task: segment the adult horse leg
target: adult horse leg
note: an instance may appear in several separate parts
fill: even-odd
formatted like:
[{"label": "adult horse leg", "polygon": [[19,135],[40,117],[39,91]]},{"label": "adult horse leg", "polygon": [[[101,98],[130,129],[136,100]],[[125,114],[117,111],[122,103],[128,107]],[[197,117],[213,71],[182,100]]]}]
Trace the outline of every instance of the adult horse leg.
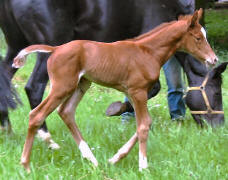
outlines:
[{"label": "adult horse leg", "polygon": [[[48,81],[49,80],[47,72],[47,64],[46,66],[48,55],[46,54],[38,54],[37,61],[33,71],[28,82],[27,83],[25,87],[25,90],[28,97],[31,109],[33,109],[39,105],[42,100],[44,92],[45,89]],[[52,149],[58,149],[60,148],[59,145],[52,140],[51,137],[50,133],[48,131],[46,123],[45,124],[45,120],[40,127],[37,134],[40,139],[48,143],[49,147]]]},{"label": "adult horse leg", "polygon": [[13,132],[12,131],[11,125],[8,115],[8,111],[3,111],[5,112],[1,111],[0,114],[0,122],[1,122],[0,126],[0,130],[5,131],[9,133]]},{"label": "adult horse leg", "polygon": [[[5,71],[0,73],[5,73],[9,80],[10,81],[13,76],[17,70],[17,69],[11,67],[12,61],[15,56],[16,56],[19,51],[20,50],[18,50],[8,47],[8,50],[6,56],[2,62],[1,63],[2,68],[0,68],[4,70]],[[4,110],[2,111],[0,111],[0,129],[8,132],[12,132],[11,124],[9,119],[8,112],[8,107],[4,107]],[[3,87],[0,89],[1,91],[5,91],[7,87]],[[11,91],[11,89],[7,89],[10,91]],[[2,86],[2,84],[0,85]],[[5,95],[5,92],[4,93]]]},{"label": "adult horse leg", "polygon": [[84,140],[75,122],[75,112],[78,105],[80,101],[85,93],[89,88],[91,84],[91,82],[83,78],[82,78],[79,83],[78,86],[72,95],[59,107],[58,112],[60,116],[69,129],[78,146],[80,151],[81,151],[83,158],[85,158],[92,162],[95,166],[98,166],[98,163],[96,159],[93,154],[88,145]]}]

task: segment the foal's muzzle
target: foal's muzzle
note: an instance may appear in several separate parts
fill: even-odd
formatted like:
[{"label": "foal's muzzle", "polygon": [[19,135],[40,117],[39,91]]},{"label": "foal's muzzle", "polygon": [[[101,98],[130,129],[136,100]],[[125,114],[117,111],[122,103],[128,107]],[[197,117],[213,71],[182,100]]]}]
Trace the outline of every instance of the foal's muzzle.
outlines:
[{"label": "foal's muzzle", "polygon": [[219,60],[217,56],[212,57],[206,59],[206,64],[215,65],[218,61]]}]

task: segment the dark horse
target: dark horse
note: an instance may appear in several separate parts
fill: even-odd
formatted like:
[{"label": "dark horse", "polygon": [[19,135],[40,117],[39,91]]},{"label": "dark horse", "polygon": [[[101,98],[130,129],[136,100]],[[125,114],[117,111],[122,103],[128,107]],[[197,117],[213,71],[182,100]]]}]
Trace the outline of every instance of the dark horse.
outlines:
[{"label": "dark horse", "polygon": [[[3,31],[8,47],[6,56],[2,65],[9,75],[12,78],[17,69],[11,67],[13,59],[19,51],[29,45],[36,44],[40,44],[59,45],[77,39],[85,39],[97,41],[109,42],[131,38],[146,32],[163,22],[175,20],[181,14],[188,14],[194,12],[194,0],[189,0],[184,4],[178,0],[89,0],[69,0],[65,1],[51,0],[46,1],[32,0],[23,1],[19,0],[0,0],[0,26]],[[41,102],[48,79],[46,64],[47,54],[40,53],[37,58],[35,67],[25,88],[32,110]],[[211,103],[216,110],[221,110],[222,106],[221,93],[221,87],[214,85],[220,93],[220,98],[213,100]],[[220,116],[214,115],[213,122],[218,123],[224,121],[224,115]],[[8,119],[8,114],[0,114],[9,123],[2,123],[2,126],[10,123]],[[41,127],[45,132],[48,131],[45,122]],[[50,139],[50,135],[46,133],[46,139]],[[214,91],[211,91],[209,96],[213,96]],[[199,105],[196,109],[203,109]]]},{"label": "dark horse", "polygon": [[[188,81],[189,89],[197,87],[197,90],[189,90],[186,94],[185,101],[190,110],[191,113],[195,121],[203,127],[203,120],[206,120],[208,124],[209,124],[213,127],[224,124],[224,115],[222,103],[222,91],[221,87],[222,83],[222,77],[221,75],[225,70],[227,66],[228,62],[224,62],[220,64],[214,68],[210,71],[204,66],[200,62],[194,61],[192,56],[189,56],[185,54],[177,54],[178,60],[181,64],[183,68],[186,73]],[[185,60],[184,62],[181,56],[185,56]],[[204,94],[205,91],[205,96]]]},{"label": "dark horse", "polygon": [[[10,126],[10,124],[5,124],[9,122],[8,117],[8,108],[15,109],[17,105],[17,102],[21,103],[20,102],[20,101],[15,90],[12,85],[10,80],[8,76],[5,72],[2,66],[0,66],[0,113],[1,111],[0,117],[0,121],[2,126]],[[2,63],[2,58],[0,55],[0,63]],[[0,127],[1,130],[3,130],[5,129]],[[5,119],[6,118],[8,119]]]}]

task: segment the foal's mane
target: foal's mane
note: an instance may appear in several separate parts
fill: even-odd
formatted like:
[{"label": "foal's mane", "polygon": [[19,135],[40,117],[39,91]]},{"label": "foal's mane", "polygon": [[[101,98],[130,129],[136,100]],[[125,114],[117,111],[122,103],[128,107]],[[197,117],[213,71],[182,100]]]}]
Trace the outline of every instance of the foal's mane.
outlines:
[{"label": "foal's mane", "polygon": [[147,37],[152,35],[152,34],[156,33],[162,29],[168,26],[177,22],[176,19],[175,21],[167,22],[168,23],[163,23],[151,30],[146,33],[143,34],[133,38],[129,39],[126,40],[128,41],[135,41],[140,40]]},{"label": "foal's mane", "polygon": [[187,20],[193,16],[191,15],[182,15],[184,16],[180,16],[179,19],[180,20],[176,20],[169,22],[163,23],[159,25],[150,31],[148,32],[133,38],[129,39],[126,40],[128,41],[135,41],[140,40],[147,37],[152,35],[152,34],[156,33],[162,29],[177,22],[181,20]]}]

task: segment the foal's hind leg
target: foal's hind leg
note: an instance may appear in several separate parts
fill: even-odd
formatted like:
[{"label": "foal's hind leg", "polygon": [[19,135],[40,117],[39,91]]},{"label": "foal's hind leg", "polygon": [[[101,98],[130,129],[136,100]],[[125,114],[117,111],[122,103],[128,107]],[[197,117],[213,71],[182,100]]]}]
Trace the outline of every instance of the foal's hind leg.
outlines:
[{"label": "foal's hind leg", "polygon": [[44,121],[47,116],[56,109],[57,106],[61,104],[61,103],[64,99],[73,89],[72,90],[66,89],[62,87],[58,86],[58,87],[53,86],[53,87],[50,93],[47,98],[43,101],[42,101],[40,105],[39,105],[34,109],[30,112],[29,119],[29,123],[28,132],[24,146],[24,147],[21,159],[21,163],[29,173],[30,169],[29,164],[31,151],[34,139],[35,133],[36,135],[37,130],[41,125]]},{"label": "foal's hind leg", "polygon": [[[49,79],[47,72],[47,64],[46,66],[47,59],[49,55],[40,53],[38,55],[36,64],[32,73],[25,87],[25,90],[28,97],[31,109],[33,109],[37,107],[40,103],[42,100],[45,88]],[[41,139],[43,141],[47,143],[49,148],[54,149],[58,149],[60,148],[58,144],[53,141],[49,132],[46,124],[45,121],[44,121],[37,131],[37,137]]]},{"label": "foal's hind leg", "polygon": [[71,97],[70,97],[59,107],[58,112],[61,117],[71,132],[74,139],[79,147],[80,152],[81,151],[83,158],[87,158],[89,160],[96,166],[98,165],[98,163],[92,152],[86,142],[84,141],[82,136],[75,122],[75,113],[77,106],[85,93],[87,91],[91,84],[91,82],[83,78],[82,78],[79,83],[77,88]]}]

